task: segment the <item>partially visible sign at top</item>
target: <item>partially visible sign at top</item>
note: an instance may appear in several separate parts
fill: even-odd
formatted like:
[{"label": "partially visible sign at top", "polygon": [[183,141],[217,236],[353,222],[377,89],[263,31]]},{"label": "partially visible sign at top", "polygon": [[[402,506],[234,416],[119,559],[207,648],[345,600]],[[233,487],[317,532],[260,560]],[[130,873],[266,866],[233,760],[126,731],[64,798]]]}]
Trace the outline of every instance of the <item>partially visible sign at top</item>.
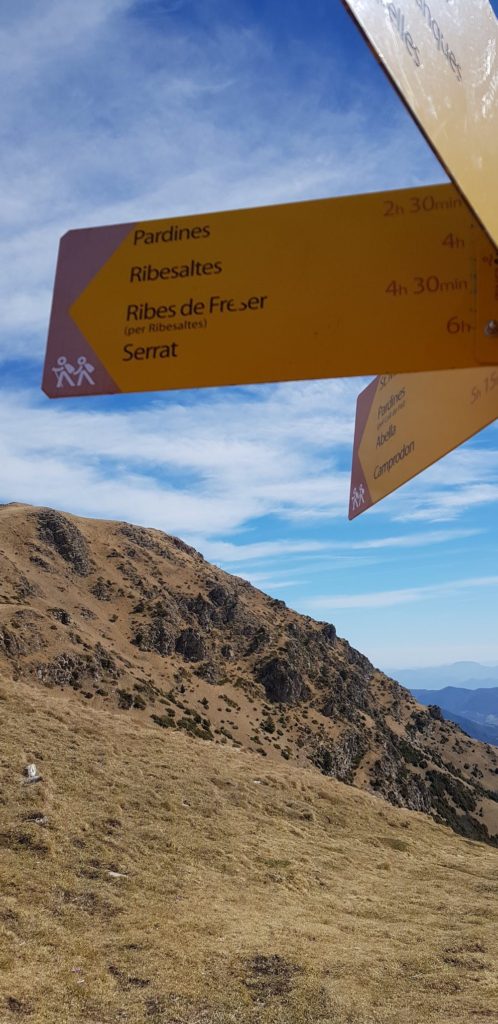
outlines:
[{"label": "partially visible sign at top", "polygon": [[342,0],[357,21],[431,145],[493,241],[498,245],[498,21],[488,0],[350,0]]}]

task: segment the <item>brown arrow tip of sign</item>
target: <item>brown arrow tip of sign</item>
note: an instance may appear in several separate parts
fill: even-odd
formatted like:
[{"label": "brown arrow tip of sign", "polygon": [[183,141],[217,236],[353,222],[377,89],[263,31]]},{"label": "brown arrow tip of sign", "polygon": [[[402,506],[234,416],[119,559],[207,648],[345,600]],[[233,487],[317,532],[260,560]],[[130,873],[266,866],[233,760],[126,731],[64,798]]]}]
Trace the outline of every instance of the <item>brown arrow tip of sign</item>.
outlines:
[{"label": "brown arrow tip of sign", "polygon": [[377,377],[371,383],[358,397],[357,403],[356,418],[352,465],[349,507],[349,520],[353,519],[373,505],[371,497],[359,456],[359,449],[372,405],[376,395],[379,378]]},{"label": "brown arrow tip of sign", "polygon": [[69,311],[72,305],[130,232],[134,225],[126,224],[100,228],[93,228],[68,232],[60,241],[56,280],[57,284],[54,294],[42,386],[43,391],[51,398],[116,393],[120,390],[72,319]]}]

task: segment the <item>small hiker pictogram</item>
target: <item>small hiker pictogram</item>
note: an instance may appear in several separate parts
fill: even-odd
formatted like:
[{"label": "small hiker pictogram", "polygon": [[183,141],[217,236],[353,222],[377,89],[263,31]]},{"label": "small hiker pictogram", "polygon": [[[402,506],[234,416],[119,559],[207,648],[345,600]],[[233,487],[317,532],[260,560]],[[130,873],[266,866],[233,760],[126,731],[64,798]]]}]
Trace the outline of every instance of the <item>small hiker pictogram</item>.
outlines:
[{"label": "small hiker pictogram", "polygon": [[86,356],[78,356],[76,368],[71,364],[65,356],[60,356],[57,360],[56,366],[52,368],[57,380],[56,388],[61,388],[65,385],[72,387],[80,387],[85,383],[95,387],[95,382],[91,374],[95,371],[95,367],[87,361]]},{"label": "small hiker pictogram", "polygon": [[365,489],[362,483],[358,486],[353,489],[351,497],[351,501],[352,511],[355,511],[359,508],[365,503],[366,499]]}]

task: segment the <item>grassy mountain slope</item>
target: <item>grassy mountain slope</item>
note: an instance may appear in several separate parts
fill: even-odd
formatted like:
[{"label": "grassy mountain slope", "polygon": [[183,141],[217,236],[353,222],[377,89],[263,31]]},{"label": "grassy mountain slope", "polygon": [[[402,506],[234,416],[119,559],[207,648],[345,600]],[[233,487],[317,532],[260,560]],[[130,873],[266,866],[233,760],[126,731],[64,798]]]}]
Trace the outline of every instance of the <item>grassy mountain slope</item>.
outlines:
[{"label": "grassy mountain slope", "polygon": [[465,737],[456,726],[443,721],[437,709],[423,708],[404,689],[375,669],[366,658],[337,636],[333,626],[296,614],[242,580],[222,572],[176,538],[127,524],[86,520],[50,510],[11,505],[0,508],[0,668],[6,679],[31,681],[41,691],[48,689],[95,709],[120,708],[122,715],[152,723],[162,738],[173,731],[254,753],[272,763],[306,766],[384,797],[393,804],[428,813],[470,838],[498,841],[498,751]]},{"label": "grassy mountain slope", "polygon": [[[425,815],[395,808],[376,797],[303,768],[210,742],[195,742],[179,730],[161,730],[152,721],[63,692],[20,680],[0,680],[1,751],[0,756],[0,875],[4,882],[0,911],[0,1019],[3,1024],[345,1024],[491,1024],[498,1019],[496,900],[498,877],[498,852],[488,845],[463,839]],[[43,781],[26,785],[22,769],[35,761]]]}]

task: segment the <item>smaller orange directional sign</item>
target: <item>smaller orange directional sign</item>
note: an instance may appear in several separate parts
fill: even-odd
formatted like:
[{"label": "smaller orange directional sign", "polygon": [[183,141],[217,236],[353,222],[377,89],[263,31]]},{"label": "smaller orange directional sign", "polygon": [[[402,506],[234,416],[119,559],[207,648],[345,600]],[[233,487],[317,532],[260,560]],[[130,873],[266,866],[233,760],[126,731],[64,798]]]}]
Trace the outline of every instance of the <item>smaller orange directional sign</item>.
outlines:
[{"label": "smaller orange directional sign", "polygon": [[355,518],[498,418],[498,367],[483,367],[479,369],[379,376],[358,396],[349,510],[349,519]]},{"label": "smaller orange directional sign", "polygon": [[498,345],[487,344],[484,327],[498,312],[493,257],[488,240],[453,186],[447,185],[68,232],[61,241],[42,389],[51,397],[182,388],[477,366],[498,360]]},{"label": "smaller orange directional sign", "polygon": [[494,243],[498,246],[498,205],[496,195],[498,167],[498,21],[489,0],[342,0],[355,18],[434,150],[486,229]]}]

